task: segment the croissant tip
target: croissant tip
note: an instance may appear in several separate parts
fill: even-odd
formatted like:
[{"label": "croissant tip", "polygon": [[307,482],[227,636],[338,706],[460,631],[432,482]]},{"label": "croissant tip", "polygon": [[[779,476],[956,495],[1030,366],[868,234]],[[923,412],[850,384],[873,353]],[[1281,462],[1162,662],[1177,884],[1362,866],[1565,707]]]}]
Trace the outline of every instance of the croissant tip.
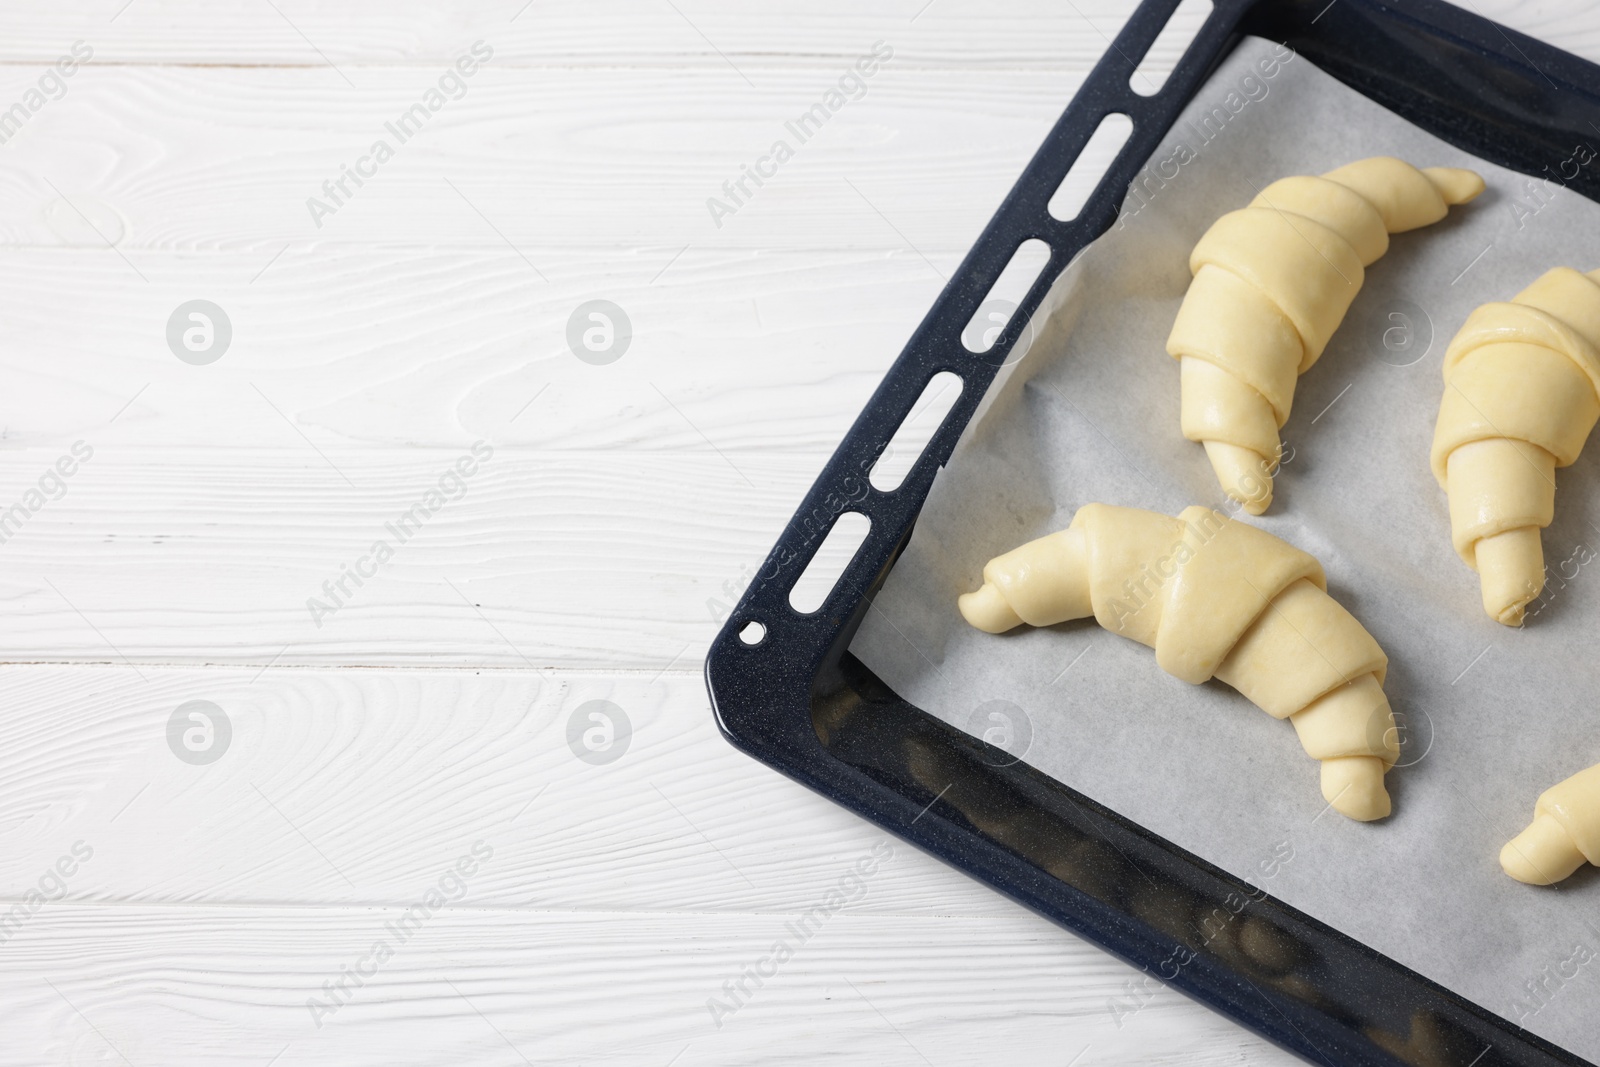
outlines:
[{"label": "croissant tip", "polygon": [[1563,880],[1584,864],[1585,858],[1562,825],[1550,815],[1540,814],[1524,830],[1502,848],[1499,859],[1504,872],[1517,881],[1532,885],[1551,885]]},{"label": "croissant tip", "polygon": [[1373,797],[1356,803],[1334,805],[1335,809],[1353,821],[1364,822],[1377,821],[1388,817],[1392,812],[1392,800],[1385,789]]},{"label": "croissant tip", "polygon": [[1205,440],[1204,447],[1219,482],[1228,496],[1250,515],[1261,515],[1267,510],[1273,500],[1273,484],[1272,469],[1262,456],[1248,448],[1215,440]]},{"label": "croissant tip", "polygon": [[1526,602],[1514,604],[1500,610],[1494,614],[1495,622],[1510,628],[1520,628],[1525,620]]},{"label": "croissant tip", "polygon": [[1270,490],[1266,495],[1243,499],[1235,498],[1240,504],[1242,509],[1253,516],[1263,515],[1269,508],[1272,501]]},{"label": "croissant tip", "polygon": [[1384,784],[1386,765],[1381,758],[1367,756],[1329,758],[1322,762],[1321,784],[1324,798],[1333,809],[1354,821],[1367,822],[1386,818],[1392,813],[1392,800]]},{"label": "croissant tip", "polygon": [[1475,172],[1461,168],[1431,167],[1422,172],[1436,188],[1446,203],[1450,205],[1464,204],[1474,199],[1485,190],[1486,184],[1483,178]]},{"label": "croissant tip", "polygon": [[1501,624],[1513,628],[1523,625],[1526,607],[1542,594],[1545,579],[1540,527],[1522,526],[1479,539],[1472,551],[1480,579],[1481,602],[1487,614]]},{"label": "croissant tip", "polygon": [[967,622],[979,630],[997,634],[1012,629],[1023,621],[1013,610],[1000,591],[993,584],[986,582],[979,590],[958,596],[958,608]]},{"label": "croissant tip", "polygon": [[1530,885],[1543,886],[1553,884],[1553,880],[1541,873],[1518,849],[1515,840],[1504,845],[1499,856],[1499,861],[1503,871],[1514,880]]}]

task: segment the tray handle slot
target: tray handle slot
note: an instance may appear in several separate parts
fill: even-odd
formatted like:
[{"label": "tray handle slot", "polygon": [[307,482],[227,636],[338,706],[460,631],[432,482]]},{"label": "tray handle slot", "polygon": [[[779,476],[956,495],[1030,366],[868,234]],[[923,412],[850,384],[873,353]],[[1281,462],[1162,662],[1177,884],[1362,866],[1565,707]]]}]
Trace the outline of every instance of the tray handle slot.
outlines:
[{"label": "tray handle slot", "polygon": [[[1171,71],[1182,65],[1189,49],[1213,11],[1213,0],[1182,0],[1145,53],[1129,78],[1129,87],[1140,96],[1153,96],[1160,92],[1167,80]],[[1183,58],[1170,65],[1162,62],[1161,57],[1179,52]]]},{"label": "tray handle slot", "polygon": [[960,376],[950,371],[941,371],[931,378],[872,467],[868,477],[872,487],[880,492],[891,492],[900,486],[921,457],[928,443],[943,425],[960,396],[965,384]]},{"label": "tray handle slot", "polygon": [[1004,346],[1002,342],[1014,341],[1021,303],[1038,281],[1051,260],[1051,246],[1040,238],[1030,238],[1019,245],[961,332],[961,343],[970,353],[981,355]]},{"label": "tray handle slot", "polygon": [[1069,222],[1077,217],[1117,158],[1133,131],[1133,122],[1129,116],[1121,112],[1113,112],[1104,116],[1081,150],[1047,204],[1048,213],[1058,221]]},{"label": "tray handle slot", "polygon": [[844,511],[837,517],[805,568],[790,588],[788,599],[791,607],[805,616],[819,611],[837,586],[840,578],[865,542],[872,526],[871,520],[860,511]]}]

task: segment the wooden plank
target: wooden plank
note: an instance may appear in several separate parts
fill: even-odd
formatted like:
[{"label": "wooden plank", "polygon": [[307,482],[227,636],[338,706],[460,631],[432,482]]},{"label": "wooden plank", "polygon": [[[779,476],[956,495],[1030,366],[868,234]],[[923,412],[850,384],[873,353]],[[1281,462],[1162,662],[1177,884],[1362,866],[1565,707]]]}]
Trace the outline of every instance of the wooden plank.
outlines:
[{"label": "wooden plank", "polygon": [[[892,41],[910,66],[1085,69],[1097,60],[1135,5],[1129,0],[1081,0],[1072,6],[1028,0],[999,7],[964,0],[905,0],[866,7],[837,0],[808,5],[789,0],[754,7],[731,0],[686,0],[672,4],[618,0],[599,10],[578,0],[509,0],[443,3],[403,0],[356,13],[352,5],[280,0],[269,6],[242,0],[133,0],[101,0],[91,7],[70,9],[41,0],[17,0],[0,17],[1,60],[45,63],[78,37],[92,41],[99,61],[120,63],[281,65],[323,67],[321,81],[342,85],[339,70],[375,64],[430,64],[445,61],[476,38],[492,43],[501,62],[520,65],[697,66],[721,70],[737,88],[741,72],[753,76],[777,67],[844,65],[879,38]],[[1177,58],[1176,49],[1164,50],[1158,61],[1169,65]]]},{"label": "wooden plank", "polygon": [[[446,251],[420,249],[287,253],[252,281],[271,255],[141,254],[143,269],[164,281],[147,287],[112,253],[83,250],[21,250],[0,258],[0,317],[7,326],[0,352],[0,422],[7,447],[61,448],[80,438],[102,448],[294,449],[321,465],[307,437],[341,468],[354,450],[419,447],[459,450],[480,437],[501,448],[723,452],[736,464],[751,452],[829,454],[927,310],[943,282],[916,255],[876,251],[772,252],[654,248],[603,256],[586,252],[541,284],[506,250]],[[167,343],[166,323],[180,305],[196,297],[217,303],[231,326],[232,341],[217,361],[201,367],[181,362]],[[633,333],[620,358],[604,366],[585,363],[568,344],[568,323],[597,297],[619,305]],[[28,481],[31,463],[7,457],[0,467]]]},{"label": "wooden plank", "polygon": [[[0,720],[0,896],[16,902],[78,841],[93,855],[66,879],[66,900],[114,905],[275,904],[404,907],[479,840],[492,855],[471,878],[471,905],[495,909],[790,914],[808,909],[883,833],[735,750],[717,732],[696,662],[670,672],[409,671],[12,667],[0,669],[5,717]],[[901,847],[854,906],[858,913],[1009,916],[1017,909],[996,894],[908,847]],[[193,701],[208,701],[207,721],[178,715],[200,762],[168,734],[174,714]]]},{"label": "wooden plank", "polygon": [[[98,908],[50,904],[4,950],[0,992],[7,1005],[7,1061],[16,1064],[311,1065],[606,1063],[660,1067],[665,1064],[949,1064],[986,1062],[1003,1043],[1007,1062],[1028,1065],[1289,1065],[1299,1062],[1199,1006],[1163,990],[1117,1027],[1111,1009],[1137,973],[1025,914],[990,919],[864,917],[847,910],[834,915],[767,979],[716,1026],[706,1002],[770,954],[789,922],[776,916],[632,915],[505,912],[462,906],[434,912],[402,941],[390,929],[403,919],[399,910],[270,907]],[[335,1011],[314,1013],[307,1005],[332,1002],[324,987],[359,967],[371,972],[358,988],[349,979]]]},{"label": "wooden plank", "polygon": [[[308,447],[283,453],[101,449],[68,480],[66,496],[43,505],[3,546],[7,572],[0,586],[0,627],[6,660],[126,663],[417,665],[663,669],[696,662],[821,466],[822,456],[740,457],[737,472],[715,453],[575,453],[499,450],[466,481],[467,491],[424,520],[418,514],[467,449],[339,455],[351,488]],[[25,488],[57,459],[54,451],[5,452],[4,500],[27,502]],[[357,586],[351,570],[369,574]]]},{"label": "wooden plank", "polygon": [[[837,86],[834,69],[774,70],[753,90],[723,70],[481,67],[456,97],[400,128],[401,118],[436,89],[432,70],[374,67],[355,89],[298,68],[84,66],[63,98],[46,103],[4,145],[12,165],[0,174],[0,241],[9,246],[107,248],[130,292],[197,281],[148,258],[149,250],[241,252],[226,270],[244,284],[282,251],[288,264],[347,246],[495,249],[523,286],[574,275],[586,252],[649,248],[666,250],[635,265],[648,280],[675,250],[875,248],[927,257],[948,275],[1081,83],[1081,75],[1034,71],[936,71],[896,67],[891,59],[833,112],[790,129]],[[0,71],[0,101],[20,97],[37,79],[36,67],[12,66]],[[753,166],[769,174],[758,187],[745,171]],[[344,168],[364,171],[359,186]]]}]

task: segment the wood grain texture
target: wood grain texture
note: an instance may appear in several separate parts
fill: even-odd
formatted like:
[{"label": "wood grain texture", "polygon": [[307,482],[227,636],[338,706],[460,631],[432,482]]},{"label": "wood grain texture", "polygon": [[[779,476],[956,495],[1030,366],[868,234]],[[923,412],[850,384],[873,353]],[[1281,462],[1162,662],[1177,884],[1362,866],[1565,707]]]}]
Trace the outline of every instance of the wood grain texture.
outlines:
[{"label": "wood grain texture", "polygon": [[[902,0],[863,6],[839,0],[807,5],[790,1],[752,5],[730,0],[686,0],[669,4],[644,0],[613,0],[602,19],[583,0],[499,0],[441,3],[412,0],[361,7],[358,19],[347,6],[316,5],[305,0],[275,0],[273,7],[246,1],[138,0],[119,13],[126,0],[101,0],[69,10],[42,0],[20,0],[0,18],[1,59],[14,62],[47,62],[75,38],[92,39],[101,62],[150,64],[225,64],[321,67],[321,82],[344,84],[333,67],[435,63],[476,38],[490,41],[508,64],[561,66],[699,66],[718,69],[732,80],[777,68],[847,62],[878,38],[893,41],[912,65],[950,68],[1087,68],[1097,60],[1135,5],[1127,0],[1080,0],[1072,6],[1029,0],[999,6],[963,0]],[[1154,60],[1169,67],[1177,58],[1176,49],[1165,49]]]},{"label": "wood grain texture", "polygon": [[1167,990],[1117,1026],[1108,1005],[1126,993],[1127,968],[1022,912],[995,918],[901,918],[837,913],[734,1013],[715,1026],[706,1001],[768,953],[785,928],[777,916],[510,913],[464,906],[435,913],[317,1028],[307,1002],[370,954],[399,910],[271,907],[97,908],[53,904],[4,949],[0,993],[10,1010],[0,1045],[9,1064],[241,1065],[303,1065],[482,1064],[769,1065],[829,1062],[904,1066],[985,1063],[1003,1046],[1008,1064],[1154,1065],[1293,1064],[1294,1059]]},{"label": "wood grain texture", "polygon": [[[658,674],[442,670],[243,670],[14,667],[0,669],[0,701],[13,710],[0,724],[0,899],[16,902],[73,842],[83,840],[95,853],[68,882],[65,899],[82,903],[405,906],[479,840],[494,852],[471,882],[471,904],[500,910],[794,914],[812,906],[883,834],[809,791],[778,777],[727,744],[717,733],[698,670],[685,668]],[[1004,916],[1015,909],[997,895],[905,846],[873,878],[857,913]],[[175,709],[192,700],[211,700],[231,722],[232,737],[219,760],[199,767],[182,762],[168,746],[167,724]],[[592,701],[610,701],[619,759],[595,765],[579,759],[568,740],[573,721],[586,728]]]},{"label": "wood grain texture", "polygon": [[[0,547],[7,569],[0,587],[0,628],[7,660],[286,665],[423,664],[533,668],[586,666],[654,671],[695,665],[824,460],[822,456],[739,457],[737,471],[715,453],[540,452],[502,448],[466,482],[466,495],[444,506],[404,542],[399,523],[467,450],[339,454],[348,484],[309,447],[279,452],[100,450],[68,480],[66,496],[47,503]],[[18,500],[57,451],[6,453],[0,500]],[[355,568],[377,572],[360,586],[342,576]],[[394,556],[378,567],[376,541],[388,543]],[[342,579],[346,597],[323,588]]]},{"label": "wood grain texture", "polygon": [[[354,449],[461,448],[481,437],[502,448],[724,453],[736,464],[749,453],[828,455],[939,292],[942,280],[915,254],[886,251],[762,252],[679,248],[606,256],[585,252],[541,284],[516,257],[503,250],[361,250],[329,254],[288,252],[251,283],[268,259],[234,255],[143,255],[140,264],[160,284],[144,285],[113,253],[82,250],[27,250],[0,257],[0,315],[7,343],[0,347],[0,440],[6,447],[59,448],[81,437],[98,448],[296,449],[320,463],[302,433],[341,467]],[[181,303],[199,296],[219,305],[232,322],[233,341],[221,360],[206,366],[182,364],[166,346],[166,320]],[[566,324],[581,304],[596,297],[613,301],[628,315],[634,336],[620,359],[603,367],[580,362],[568,345]]]},{"label": "wood grain texture", "polygon": [[[840,72],[827,68],[772,71],[755,90],[723,71],[622,68],[545,69],[484,66],[406,141],[388,129],[436,83],[434,71],[377,67],[364,73],[358,90],[284,68],[84,66],[61,99],[48,103],[3,146],[12,165],[0,173],[0,243],[10,246],[117,248],[129,290],[171,283],[175,277],[141,255],[149,250],[238,252],[227,273],[248,280],[286,247],[295,258],[348,246],[494,249],[527,287],[574,274],[569,263],[597,250],[634,259],[648,280],[675,250],[875,248],[929,256],[946,274],[975,238],[1082,80],[1080,73],[944,71],[897,68],[891,59],[823,125],[801,138],[786,127],[835,87]],[[792,153],[761,186],[725,191],[782,140]],[[11,67],[0,81],[0,100],[19,97],[37,80],[31,68]],[[357,165],[371,173],[359,187],[345,178],[344,196],[323,187]],[[706,202],[715,196],[735,213],[715,217]],[[379,166],[373,146],[381,140],[394,154]],[[641,247],[665,251],[636,258]]]}]

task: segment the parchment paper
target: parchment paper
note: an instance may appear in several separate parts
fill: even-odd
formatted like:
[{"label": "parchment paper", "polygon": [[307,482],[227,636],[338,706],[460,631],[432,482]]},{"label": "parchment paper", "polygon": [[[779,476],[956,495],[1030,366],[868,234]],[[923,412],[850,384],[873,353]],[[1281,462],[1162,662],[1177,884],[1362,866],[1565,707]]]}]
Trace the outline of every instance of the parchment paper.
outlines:
[{"label": "parchment paper", "polygon": [[[1156,153],[1117,225],[1068,269],[1037,316],[1028,353],[1006,372],[933,488],[914,535],[851,648],[903,696],[955,726],[1004,741],[1028,763],[1455,991],[1587,1059],[1600,1060],[1600,873],[1588,866],[1558,888],[1525,887],[1500,872],[1498,850],[1528,822],[1540,791],[1600,758],[1600,562],[1586,564],[1600,548],[1600,445],[1557,475],[1556,520],[1543,536],[1551,582],[1520,631],[1497,626],[1481,610],[1476,577],[1452,551],[1446,499],[1428,468],[1446,344],[1475,305],[1510,297],[1550,266],[1600,267],[1600,205],[1472,157],[1423,132],[1295,56],[1268,78],[1256,64],[1280,46],[1249,38],[1216,72]],[[1291,450],[1267,516],[1243,518],[1314,554],[1325,565],[1332,594],[1362,620],[1391,657],[1386,690],[1404,728],[1403,763],[1387,777],[1396,811],[1387,821],[1358,825],[1327,809],[1296,733],[1217,681],[1196,688],[1160,672],[1151,650],[1098,628],[1091,620],[991,637],[964,624],[955,596],[976,587],[988,558],[1067,524],[1080,504],[1098,501],[1174,513],[1197,502],[1230,511],[1201,448],[1180,436],[1178,366],[1163,346],[1189,281],[1187,254],[1210,223],[1280,176],[1315,173],[1377,154],[1478,170],[1490,189],[1438,225],[1395,236],[1318,365],[1301,378],[1284,438]],[[1285,841],[1294,857],[1265,882],[1261,870]]]}]

